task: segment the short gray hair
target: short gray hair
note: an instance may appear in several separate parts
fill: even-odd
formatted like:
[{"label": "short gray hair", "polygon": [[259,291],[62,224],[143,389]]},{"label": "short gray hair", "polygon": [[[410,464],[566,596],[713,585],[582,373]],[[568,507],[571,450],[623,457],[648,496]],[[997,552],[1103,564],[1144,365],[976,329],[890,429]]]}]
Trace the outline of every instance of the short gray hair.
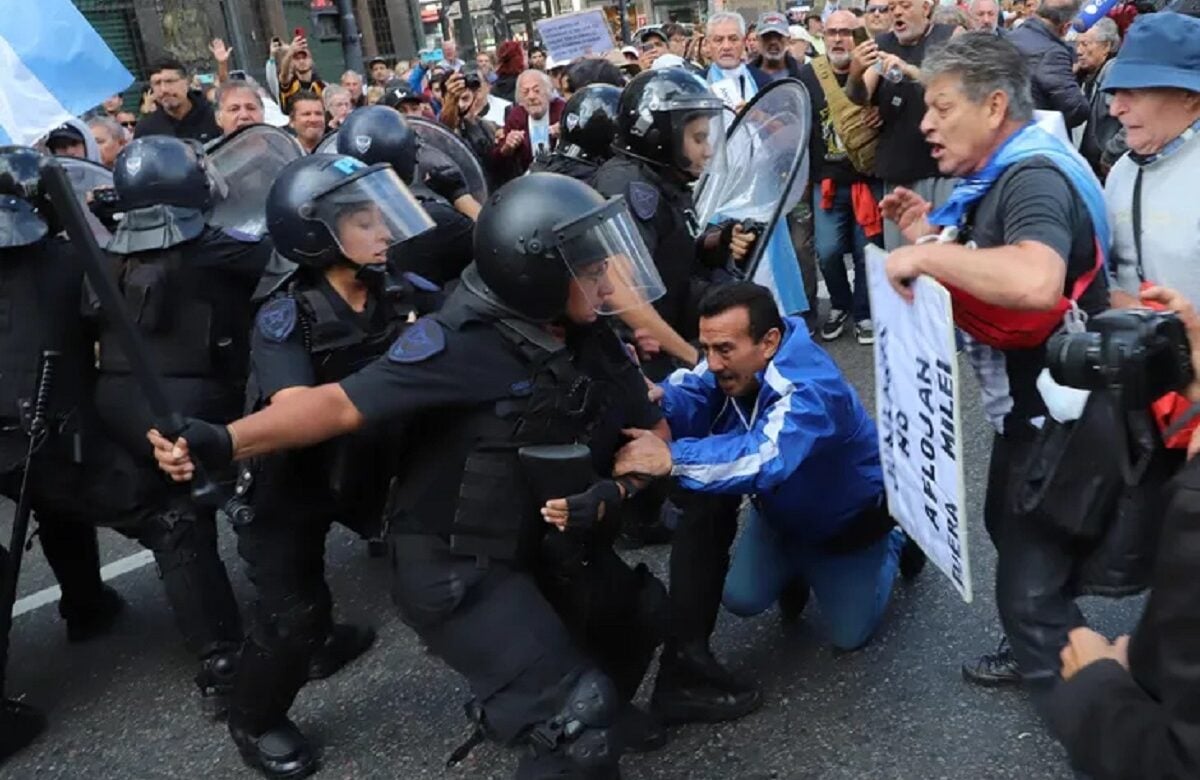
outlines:
[{"label": "short gray hair", "polygon": [[552,96],[554,92],[554,84],[548,74],[543,71],[533,68],[529,68],[519,74],[517,81],[518,99],[519,97],[520,83],[528,76],[532,75],[538,78],[542,83],[548,96]]},{"label": "short gray hair", "polygon": [[349,90],[339,85],[330,84],[326,86],[322,94],[323,103],[327,111],[331,108],[333,99],[340,96],[344,96],[349,100],[353,101],[350,95]]},{"label": "short gray hair", "polygon": [[249,79],[244,80],[227,80],[217,87],[213,102],[218,110],[226,95],[238,91],[245,91],[253,95],[260,109],[264,109],[264,105],[262,97],[259,93],[257,83]]},{"label": "short gray hair", "polygon": [[736,24],[740,35],[746,36],[746,22],[744,18],[741,14],[734,12],[718,12],[709,17],[706,24],[706,34],[710,35],[714,26],[723,23],[732,22]]},{"label": "short gray hair", "polygon": [[1089,31],[1092,36],[1097,43],[1107,43],[1109,46],[1109,54],[1115,54],[1118,50],[1121,43],[1120,31],[1116,22],[1111,18],[1107,17],[1103,17],[1096,22]]},{"label": "short gray hair", "polygon": [[113,119],[107,116],[97,116],[87,120],[87,125],[89,129],[97,127],[103,127],[112,139],[122,141],[128,141],[126,129]]},{"label": "short gray hair", "polygon": [[979,31],[962,34],[931,50],[921,65],[922,81],[927,84],[940,75],[957,75],[961,80],[962,90],[970,101],[979,104],[995,91],[1004,92],[1008,98],[1007,117],[1013,121],[1026,122],[1032,119],[1034,108],[1031,92],[1029,67],[1015,46],[1007,40],[986,32]]},{"label": "short gray hair", "polygon": [[1079,14],[1084,0],[1041,0],[1037,10],[1037,15],[1057,26],[1068,24]]},{"label": "short gray hair", "polygon": [[351,76],[362,80],[362,76],[357,72],[351,69],[342,73],[338,81],[343,81],[349,76]]}]

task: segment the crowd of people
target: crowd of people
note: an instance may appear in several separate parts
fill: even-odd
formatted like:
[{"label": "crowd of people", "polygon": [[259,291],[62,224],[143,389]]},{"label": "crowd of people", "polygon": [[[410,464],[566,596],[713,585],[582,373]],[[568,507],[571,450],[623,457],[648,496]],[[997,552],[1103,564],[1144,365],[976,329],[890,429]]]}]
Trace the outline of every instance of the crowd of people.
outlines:
[{"label": "crowd of people", "polygon": [[[886,275],[903,298],[922,274],[950,287],[963,355],[976,371],[993,437],[983,522],[997,553],[996,600],[1003,637],[998,649],[963,663],[962,676],[982,686],[1023,686],[1078,768],[1094,779],[1200,777],[1192,576],[1195,466],[1182,464],[1191,429],[1161,447],[1179,486],[1160,531],[1135,533],[1154,591],[1135,635],[1112,642],[1088,629],[1076,597],[1117,587],[1130,553],[1081,532],[1051,510],[1075,498],[1052,478],[1034,505],[1018,502],[1057,425],[1077,422],[1057,414],[1046,344],[1054,331],[1111,309],[1168,308],[1186,327],[1200,376],[1200,232],[1187,182],[1200,146],[1200,12],[1123,5],[1079,32],[1080,0],[973,0],[963,7],[922,0],[830,0],[820,13],[711,14],[701,28],[672,23],[639,29],[635,45],[567,63],[513,40],[464,62],[450,40],[436,62],[375,60],[328,83],[317,74],[305,38],[272,42],[262,81],[230,68],[231,50],[215,39],[211,84],[171,58],[155,63],[139,116],[118,97],[49,132],[38,148],[0,148],[0,257],[14,270],[13,329],[0,340],[1,394],[15,411],[53,367],[54,393],[37,408],[55,424],[29,461],[20,419],[0,432],[8,463],[0,489],[15,498],[26,470],[42,548],[63,590],[60,610],[72,642],[109,632],[124,602],[100,577],[95,527],[110,525],[152,551],[184,641],[196,656],[201,701],[224,716],[242,757],[269,778],[315,772],[318,757],[287,713],[306,680],[330,676],[371,648],[374,629],[336,622],[322,558],[330,525],[342,522],[390,551],[392,596],[403,622],[470,687],[476,737],[519,747],[518,778],[617,778],[622,755],[663,747],[669,726],[739,719],[762,705],[761,691],[715,658],[709,646],[719,607],[744,617],[773,607],[796,620],[814,600],[824,637],[842,651],[867,645],[884,617],[896,580],[919,575],[925,556],[889,516],[875,423],[820,341],[875,342],[864,257],[871,243],[888,251]],[[809,95],[809,187],[786,219],[811,309],[782,313],[771,290],[739,278],[761,235],[733,220],[698,225],[692,188],[721,161],[728,116],[780,79],[796,79]],[[112,171],[115,198],[89,193],[118,289],[182,428],[152,415],[129,337],[70,258],[83,250],[61,235],[72,213],[45,188],[46,156],[86,158]],[[229,141],[266,124],[294,138],[296,155],[267,181],[262,232],[249,233],[213,222],[213,206],[240,193],[213,190],[212,171]],[[201,477],[233,485],[254,516],[233,529],[257,599],[248,629],[217,550],[217,509],[189,489]],[[461,167],[429,159],[414,118],[437,124],[471,151],[491,194],[477,200]],[[0,743],[8,753],[35,737],[39,721],[25,704],[4,703]],[[668,583],[619,556],[618,546],[670,542]],[[1155,421],[1170,430],[1200,393],[1194,382],[1166,400]],[[634,701],[656,653],[660,663],[648,707]],[[819,277],[831,303],[822,320],[815,304]],[[1063,135],[1044,131],[1041,111],[1062,122]]]}]

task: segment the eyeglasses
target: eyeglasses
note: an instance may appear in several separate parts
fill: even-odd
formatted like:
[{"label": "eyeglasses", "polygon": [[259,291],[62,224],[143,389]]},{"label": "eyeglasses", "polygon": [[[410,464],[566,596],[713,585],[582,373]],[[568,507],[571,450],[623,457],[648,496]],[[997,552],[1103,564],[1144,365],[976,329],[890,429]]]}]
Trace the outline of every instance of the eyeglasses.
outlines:
[{"label": "eyeglasses", "polygon": [[120,122],[121,126],[128,128],[135,128],[137,123],[134,121],[128,121],[126,122]]},{"label": "eyeglasses", "polygon": [[840,28],[826,28],[824,34],[826,38],[841,37],[853,37],[853,30]]}]

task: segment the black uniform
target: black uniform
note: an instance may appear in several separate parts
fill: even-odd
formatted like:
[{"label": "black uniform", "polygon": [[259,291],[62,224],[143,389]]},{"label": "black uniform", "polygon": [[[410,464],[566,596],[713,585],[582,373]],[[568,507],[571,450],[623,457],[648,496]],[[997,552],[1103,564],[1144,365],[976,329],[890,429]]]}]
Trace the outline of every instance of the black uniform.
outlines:
[{"label": "black uniform", "polygon": [[413,184],[410,188],[413,195],[435,224],[433,228],[392,247],[389,253],[389,262],[398,272],[413,272],[441,287],[457,279],[473,257],[473,240],[474,222],[456,209],[445,199],[435,194],[424,185]]},{"label": "black uniform", "polygon": [[[325,538],[332,522],[339,519],[364,533],[377,534],[397,444],[380,429],[370,434],[343,437],[310,448],[272,455],[244,465],[241,472],[254,475],[249,494],[254,511],[253,523],[237,527],[238,549],[257,592],[253,627],[242,654],[230,710],[230,727],[259,735],[283,721],[297,692],[308,678],[311,656],[333,629],[331,596],[324,575]],[[280,279],[266,276],[260,288],[266,296],[251,336],[251,375],[246,398],[251,411],[264,407],[275,394],[288,388],[312,386],[340,380],[383,355],[411,318],[436,304],[436,289],[423,279],[382,277],[369,286],[367,304],[362,312],[355,311],[326,281],[321,270],[302,268]]]},{"label": "black uniform", "polygon": [[591,182],[597,174],[599,167],[596,163],[556,151],[548,156],[535,160],[529,168],[530,172],[545,172],[562,174],[586,182]]},{"label": "black uniform", "polygon": [[[220,692],[232,670],[230,661],[243,637],[237,605],[218,551],[214,508],[196,505],[185,486],[169,483],[157,469],[144,435],[155,423],[114,330],[101,319],[96,404],[100,417],[118,446],[106,456],[97,479],[121,512],[115,528],[153,551],[178,624],[190,649],[202,658],[202,672],[196,679],[205,696]],[[118,282],[162,379],[169,401],[180,413],[215,422],[235,420],[242,411],[251,318],[250,298],[270,254],[270,244],[206,227],[195,238],[166,247],[116,256]]]},{"label": "black uniform", "polygon": [[[553,551],[542,546],[547,529],[526,489],[516,450],[525,444],[591,442],[596,472],[608,473],[622,426],[654,424],[659,415],[645,398],[644,385],[606,324],[570,335],[565,346],[537,326],[512,317],[470,291],[470,271],[439,314],[420,320],[390,348],[387,358],[342,381],[342,387],[370,426],[400,417],[410,419],[409,440],[423,443],[407,452],[388,507],[393,559],[393,596],[402,616],[434,653],[469,680],[487,734],[503,742],[525,737],[548,751],[570,742],[571,734],[554,733],[555,715],[598,679],[586,652],[602,621],[623,617],[617,626],[638,622],[652,602],[655,582],[645,571],[629,571],[599,538],[571,552],[599,562],[608,581],[624,583],[624,605],[597,604],[594,613],[572,622],[574,638],[531,574]],[[635,690],[658,640],[650,636],[647,650],[624,656],[614,647],[594,653],[600,666],[614,674],[626,694]],[[611,711],[588,725],[601,732],[612,723]],[[541,568],[551,583],[570,567]],[[630,648],[633,637],[609,624],[608,628]],[[557,606],[568,609],[574,596],[563,592]],[[655,629],[660,617],[644,621]],[[564,750],[583,749],[577,742]]]}]

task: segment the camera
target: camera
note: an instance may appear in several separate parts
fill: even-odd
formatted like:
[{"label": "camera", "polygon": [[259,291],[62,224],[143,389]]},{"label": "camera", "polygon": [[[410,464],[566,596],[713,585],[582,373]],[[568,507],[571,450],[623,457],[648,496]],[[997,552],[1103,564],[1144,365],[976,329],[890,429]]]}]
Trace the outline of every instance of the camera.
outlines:
[{"label": "camera", "polygon": [[478,73],[468,73],[463,76],[464,87],[469,90],[478,90],[481,86],[481,80]]},{"label": "camera", "polygon": [[1047,362],[1052,378],[1060,384],[1086,390],[1115,389],[1129,408],[1144,408],[1167,392],[1183,390],[1195,377],[1184,323],[1175,314],[1142,309],[1113,309],[1090,318],[1085,333],[1057,332],[1046,342]]}]

